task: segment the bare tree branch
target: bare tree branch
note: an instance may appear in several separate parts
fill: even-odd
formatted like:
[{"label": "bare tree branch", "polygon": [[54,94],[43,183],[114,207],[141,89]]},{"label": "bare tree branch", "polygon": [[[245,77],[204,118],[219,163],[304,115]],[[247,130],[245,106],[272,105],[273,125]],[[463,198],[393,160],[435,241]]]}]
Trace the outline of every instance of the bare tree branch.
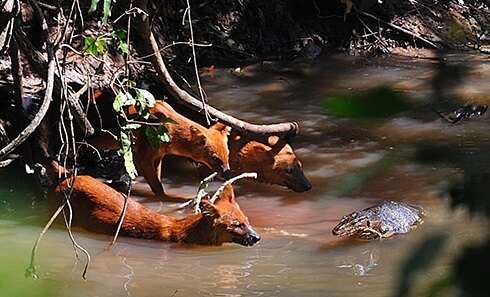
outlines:
[{"label": "bare tree branch", "polygon": [[[149,21],[149,16],[141,12],[137,18],[139,23],[136,27],[139,34],[143,40],[147,53],[145,54],[151,54],[150,58],[153,66],[157,72],[160,80],[170,94],[176,98],[182,101],[194,109],[200,110],[204,110],[204,104],[198,99],[194,97],[178,86],[171,76],[166,66],[160,53],[160,49],[151,29]],[[299,127],[296,122],[292,122],[266,125],[259,125],[246,122],[224,113],[208,105],[207,109],[212,116],[240,131],[245,133],[262,135],[267,134],[273,134],[281,136],[291,136],[297,134]],[[147,6],[147,0],[138,0],[135,5],[144,11],[148,11]]]},{"label": "bare tree branch", "polygon": [[[14,139],[6,146],[0,150],[0,160],[2,160],[10,153],[23,143],[36,129],[44,118],[49,108],[52,98],[53,88],[54,84],[55,64],[53,49],[53,44],[49,40],[46,34],[46,45],[48,57],[47,66],[47,71],[44,75],[46,78],[47,84],[42,104],[36,115],[26,128]],[[43,18],[43,30],[47,35],[47,24]]]},{"label": "bare tree branch", "polygon": [[[46,69],[47,62],[44,56],[38,51],[32,45],[25,34],[20,28],[16,28],[14,35],[21,51],[25,54],[33,68],[40,76],[46,79],[45,69]],[[79,101],[79,99],[72,90],[68,90],[68,101],[74,113],[75,120],[79,126],[85,133],[88,137],[94,133],[94,129],[90,123]],[[62,86],[60,78],[55,74],[54,85],[54,89],[57,94],[61,92]]]}]

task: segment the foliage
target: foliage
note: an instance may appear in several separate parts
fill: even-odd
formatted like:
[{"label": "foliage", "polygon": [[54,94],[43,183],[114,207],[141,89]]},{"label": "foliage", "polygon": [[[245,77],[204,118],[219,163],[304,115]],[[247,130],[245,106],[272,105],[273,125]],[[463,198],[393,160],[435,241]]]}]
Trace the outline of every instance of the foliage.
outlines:
[{"label": "foliage", "polygon": [[100,37],[101,36],[94,38],[90,36],[85,36],[83,37],[84,41],[84,45],[83,49],[85,53],[91,54],[95,56],[100,56],[104,55],[107,51],[107,44],[104,38]]},{"label": "foliage", "polygon": [[146,121],[150,119],[151,115],[150,110],[155,104],[155,98],[149,91],[134,87],[132,81],[126,80],[125,84],[135,93],[134,97],[130,91],[125,92],[121,91],[117,94],[113,103],[113,108],[127,123],[121,129],[119,138],[120,148],[118,152],[123,158],[125,167],[128,174],[133,180],[137,175],[137,171],[134,163],[132,151],[132,144],[131,140],[133,132],[145,125],[144,133],[150,143],[154,149],[158,148],[161,142],[170,142],[170,136],[167,129],[163,124],[164,122],[174,122],[168,119],[157,118],[157,123],[145,122],[136,122],[128,118],[123,107],[130,106],[134,106],[140,119]]},{"label": "foliage", "polygon": [[343,175],[340,179],[332,188],[328,193],[329,195],[338,196],[343,196],[348,195],[361,190],[362,186],[368,182],[370,178],[388,170],[398,163],[396,162],[398,158],[403,157],[404,151],[400,151],[396,153],[391,152],[385,155],[381,158],[354,172]]},{"label": "foliage", "polygon": [[439,233],[431,236],[423,241],[411,254],[402,266],[396,295],[398,297],[405,297],[410,295],[410,285],[418,273],[431,266],[440,254],[447,239],[447,234],[443,233]]},{"label": "foliage", "polygon": [[119,29],[112,32],[111,31],[111,36],[114,41],[116,41],[117,45],[117,49],[121,51],[121,52],[125,54],[129,54],[129,48],[127,43],[126,42],[126,31],[121,29]]},{"label": "foliage", "polygon": [[[101,35],[96,37],[88,36],[83,36],[84,44],[83,51],[89,54],[96,56],[102,56],[107,53],[108,49],[108,45],[106,39],[106,35]],[[117,44],[117,50],[124,54],[129,54],[129,47],[125,39],[126,35],[126,31],[119,29],[111,32],[109,35],[111,38],[113,43]]]},{"label": "foliage", "polygon": [[322,102],[322,107],[330,114],[341,117],[355,118],[359,119],[366,118],[383,118],[388,117],[406,110],[408,109],[408,105],[406,102],[406,98],[400,93],[394,91],[388,87],[377,87],[366,92],[360,93],[339,94],[328,98]]},{"label": "foliage", "polygon": [[[107,23],[108,19],[111,15],[112,4],[112,0],[104,0],[103,5],[103,19],[102,19],[104,23]],[[91,0],[91,4],[89,9],[89,13],[92,13],[97,10],[97,5],[98,7],[99,0]]]},{"label": "foliage", "polygon": [[55,288],[44,280],[38,280],[27,277],[23,277],[25,265],[25,256],[28,251],[4,242],[2,249],[2,253],[0,253],[0,262],[8,265],[0,265],[0,287],[1,289],[0,296],[21,296],[38,297],[51,296],[55,297],[60,295],[55,289]]}]

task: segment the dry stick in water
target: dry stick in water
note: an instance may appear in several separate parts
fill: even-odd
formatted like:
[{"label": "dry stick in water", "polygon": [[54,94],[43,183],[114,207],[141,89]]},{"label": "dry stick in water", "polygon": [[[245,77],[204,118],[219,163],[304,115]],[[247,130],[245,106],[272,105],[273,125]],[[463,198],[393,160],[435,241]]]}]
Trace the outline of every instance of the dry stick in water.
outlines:
[{"label": "dry stick in water", "polygon": [[170,212],[174,212],[180,210],[189,206],[190,205],[194,204],[194,211],[195,213],[199,213],[201,212],[199,206],[200,203],[203,197],[205,197],[208,193],[204,190],[209,186],[209,182],[210,182],[216,177],[218,173],[216,171],[201,181],[195,198],[188,201],[174,208],[169,211],[166,211],[166,213]]},{"label": "dry stick in water", "polygon": [[228,185],[230,185],[236,181],[240,179],[247,178],[251,178],[256,179],[257,177],[257,173],[243,173],[230,179],[226,181],[222,184],[210,199],[209,201],[214,204],[214,203],[219,196],[224,190],[224,188]]},{"label": "dry stick in water", "polygon": [[124,195],[124,202],[123,209],[120,216],[117,228],[112,241],[110,245],[112,246],[115,244],[122,226],[126,213],[127,210],[128,200],[130,196],[131,190],[131,186],[129,186],[128,191],[126,195]]}]

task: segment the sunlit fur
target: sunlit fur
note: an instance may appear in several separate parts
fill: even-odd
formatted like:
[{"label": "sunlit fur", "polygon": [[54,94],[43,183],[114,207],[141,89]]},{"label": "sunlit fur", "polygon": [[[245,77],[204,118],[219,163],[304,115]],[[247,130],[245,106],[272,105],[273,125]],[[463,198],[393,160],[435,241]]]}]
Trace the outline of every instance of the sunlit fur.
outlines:
[{"label": "sunlit fur", "polygon": [[[188,243],[217,245],[227,242],[233,242],[249,246],[254,244],[261,238],[251,226],[247,218],[241,210],[235,199],[233,188],[229,185],[213,205],[205,199],[201,205],[203,210],[203,214],[193,214],[181,219],[161,214],[129,198],[126,212],[121,229],[121,235],[139,238]],[[70,203],[73,210],[73,225],[82,227],[93,232],[109,234],[114,234],[123,209],[124,201],[124,195],[104,184],[89,176],[79,176],[74,179],[70,178],[64,181],[49,194],[49,206],[54,210],[62,203],[72,187],[70,199]]]},{"label": "sunlit fur", "polygon": [[[162,159],[167,155],[173,155],[185,157],[200,163],[204,164],[213,171],[222,172],[229,170],[229,152],[227,142],[230,129],[226,126],[219,123],[209,128],[206,128],[199,124],[186,118],[175,111],[170,105],[163,101],[157,100],[153,108],[150,109],[150,113],[153,117],[163,119],[163,124],[166,128],[170,136],[170,142],[166,143],[161,142],[157,149],[153,148],[145,135],[144,128],[139,129],[136,133],[136,138],[134,141],[134,162],[139,173],[145,177],[153,192],[157,195],[164,195],[164,189],[161,183],[161,175]],[[102,135],[91,140],[90,143],[98,148],[117,149],[118,147],[117,143],[107,135]],[[131,117],[136,115],[135,107],[130,107],[128,112]],[[165,121],[165,118],[170,118],[172,122]]]},{"label": "sunlit fur", "polygon": [[232,171],[236,174],[247,172],[258,172],[258,181],[271,184],[275,184],[287,187],[297,192],[303,192],[311,189],[311,184],[305,176],[302,169],[302,165],[291,146],[283,140],[276,136],[271,136],[264,142],[237,135],[236,134],[231,136],[229,143],[230,151],[230,164]]}]

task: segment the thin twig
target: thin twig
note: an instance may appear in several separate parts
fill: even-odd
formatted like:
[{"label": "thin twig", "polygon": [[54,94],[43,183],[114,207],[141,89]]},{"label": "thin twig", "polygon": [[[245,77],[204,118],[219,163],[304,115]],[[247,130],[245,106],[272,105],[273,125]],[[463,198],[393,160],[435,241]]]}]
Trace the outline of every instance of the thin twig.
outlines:
[{"label": "thin twig", "polygon": [[227,185],[230,185],[236,181],[240,179],[247,178],[251,178],[256,179],[257,177],[257,173],[243,173],[230,179],[224,182],[218,189],[214,194],[209,201],[212,203],[214,203],[219,196],[224,190]]},{"label": "thin twig", "polygon": [[406,29],[394,24],[390,22],[385,21],[371,14],[361,10],[354,8],[361,14],[371,18],[387,25],[397,30],[414,37],[415,38],[437,49],[439,46],[416,33],[410,31]]},{"label": "thin twig", "polygon": [[2,160],[9,154],[26,140],[35,130],[39,125],[44,118],[49,108],[52,98],[53,88],[54,84],[55,64],[53,48],[53,44],[49,41],[48,32],[48,27],[45,19],[42,19],[42,28],[44,33],[46,37],[46,45],[48,57],[48,68],[46,76],[47,78],[47,83],[44,98],[41,106],[39,110],[36,115],[28,126],[13,140],[6,146],[0,150],[0,160]]},{"label": "thin twig", "polygon": [[205,95],[203,91],[197,66],[197,60],[195,48],[194,43],[194,37],[191,13],[190,1],[186,0],[187,4],[186,13],[184,13],[184,17],[187,12],[190,31],[191,43],[192,53],[193,57],[194,67],[199,93],[202,104],[204,108],[204,113],[207,124],[210,125],[212,121],[216,121],[216,119],[211,118],[211,116],[209,113]]},{"label": "thin twig", "polygon": [[115,244],[119,234],[122,227],[123,222],[126,214],[128,202],[128,200],[130,196],[131,190],[131,186],[129,186],[128,191],[126,195],[124,195],[124,202],[123,209],[120,216],[117,228],[112,241],[111,244],[112,247]]}]

